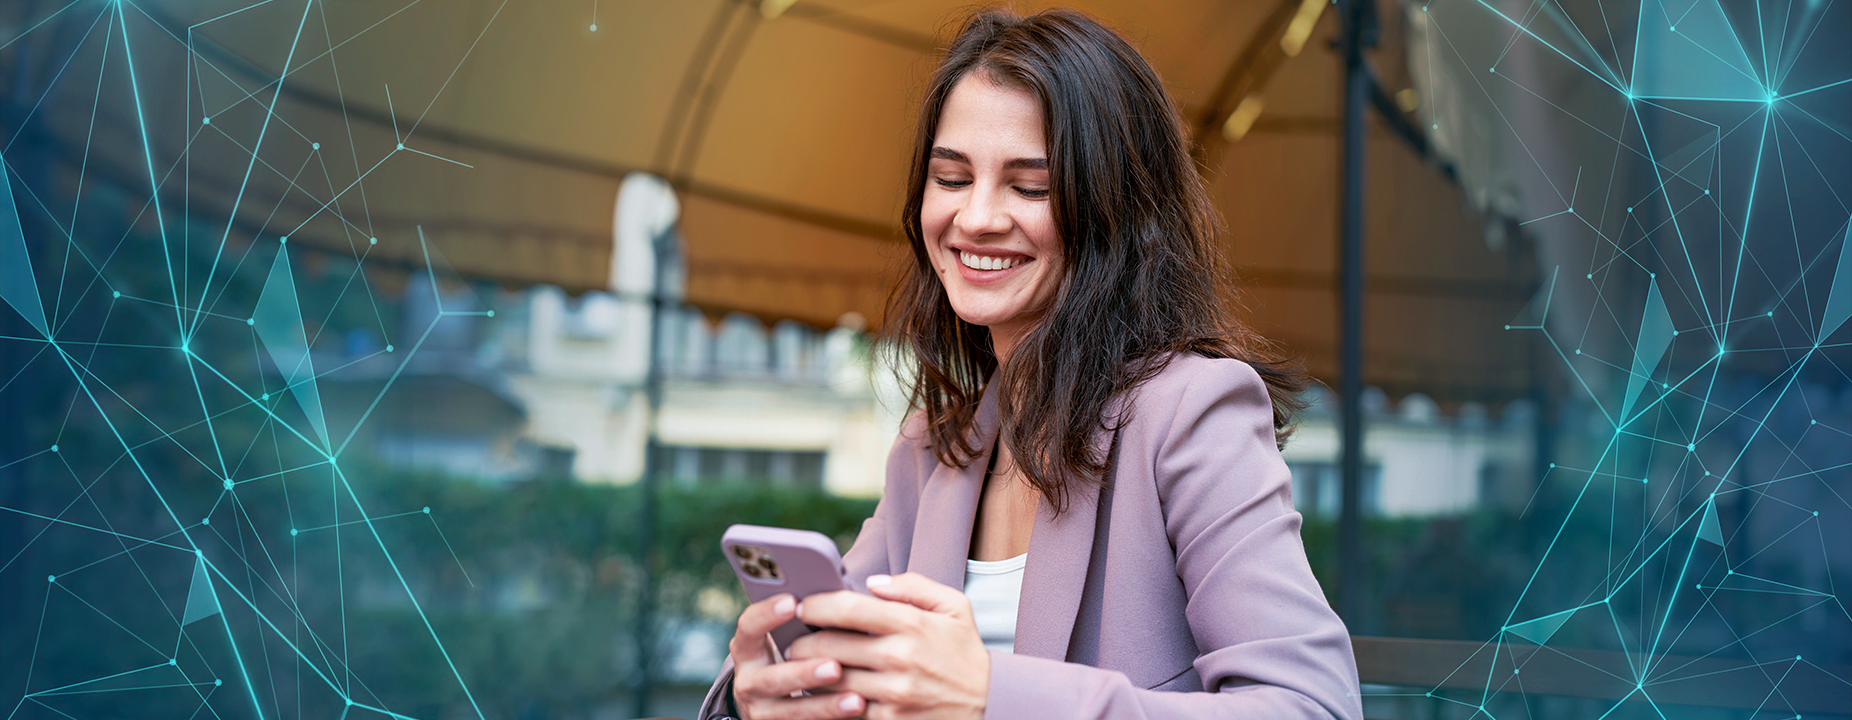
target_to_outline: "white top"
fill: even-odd
[[[999,561],[980,561],[967,559],[964,592],[972,604],[974,620],[986,649],[1013,653],[1019,601],[1027,553]]]

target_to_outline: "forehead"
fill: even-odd
[[[1036,96],[1026,89],[1014,85],[995,82],[984,71],[975,71],[967,74],[954,85],[941,112],[934,144],[963,152],[977,161],[980,156],[993,155],[1000,160],[1022,157],[1041,157],[1045,155],[1042,108]]]

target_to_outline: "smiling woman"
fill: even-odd
[[[1345,627],[1330,609],[1308,567],[1281,454],[1305,376],[1234,319],[1218,292],[1217,225],[1177,109],[1145,59],[1121,37],[1085,14],[1057,9],[1026,16],[990,9],[971,15],[950,45],[923,99],[903,220],[914,259],[892,297],[886,330],[910,385],[912,412],[890,456],[884,496],[843,561],[851,585],[868,591],[768,597],[741,613],[726,669],[708,697],[701,718],[1130,718],[1167,717],[1360,718],[1356,670]],[[772,649],[765,633],[795,617],[821,630]]]

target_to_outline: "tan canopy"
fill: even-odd
[[[134,46],[157,167],[175,166],[191,142],[186,184],[164,183],[163,203],[223,217],[237,204],[230,247],[281,237],[381,268],[422,266],[417,227],[461,274],[509,285],[552,283],[574,292],[609,286],[613,198],[624,174],[646,170],[670,179],[681,195],[690,302],[711,312],[737,311],[829,327],[851,310],[878,323],[891,271],[905,253],[896,226],[915,108],[937,45],[966,3],[942,0],[677,1],[673,2],[437,0],[326,4],[279,0],[214,19],[242,5],[160,0],[129,16],[132,37],[171,39]],[[1074,2],[1127,32],[1152,61],[1195,126],[1201,157],[1230,230],[1223,241],[1248,321],[1302,356],[1327,380],[1335,371],[1341,62],[1330,46],[1339,20],[1321,0],[1141,1]],[[1378,124],[1368,160],[1366,381],[1398,393],[1418,390],[1440,398],[1497,400],[1527,393],[1532,377],[1512,336],[1502,332],[1536,288],[1535,263],[1502,221],[1488,222],[1470,211],[1456,185]],[[1399,52],[1400,6],[1387,2],[1378,71],[1391,92],[1409,83]],[[138,137],[99,138],[95,157],[141,157]],[[193,252],[211,252],[219,235],[206,233]]]

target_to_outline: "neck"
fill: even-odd
[[[1003,323],[996,325],[988,326],[993,350],[1000,366],[1006,363],[1011,354],[1028,332],[1028,327],[1021,323]]]

